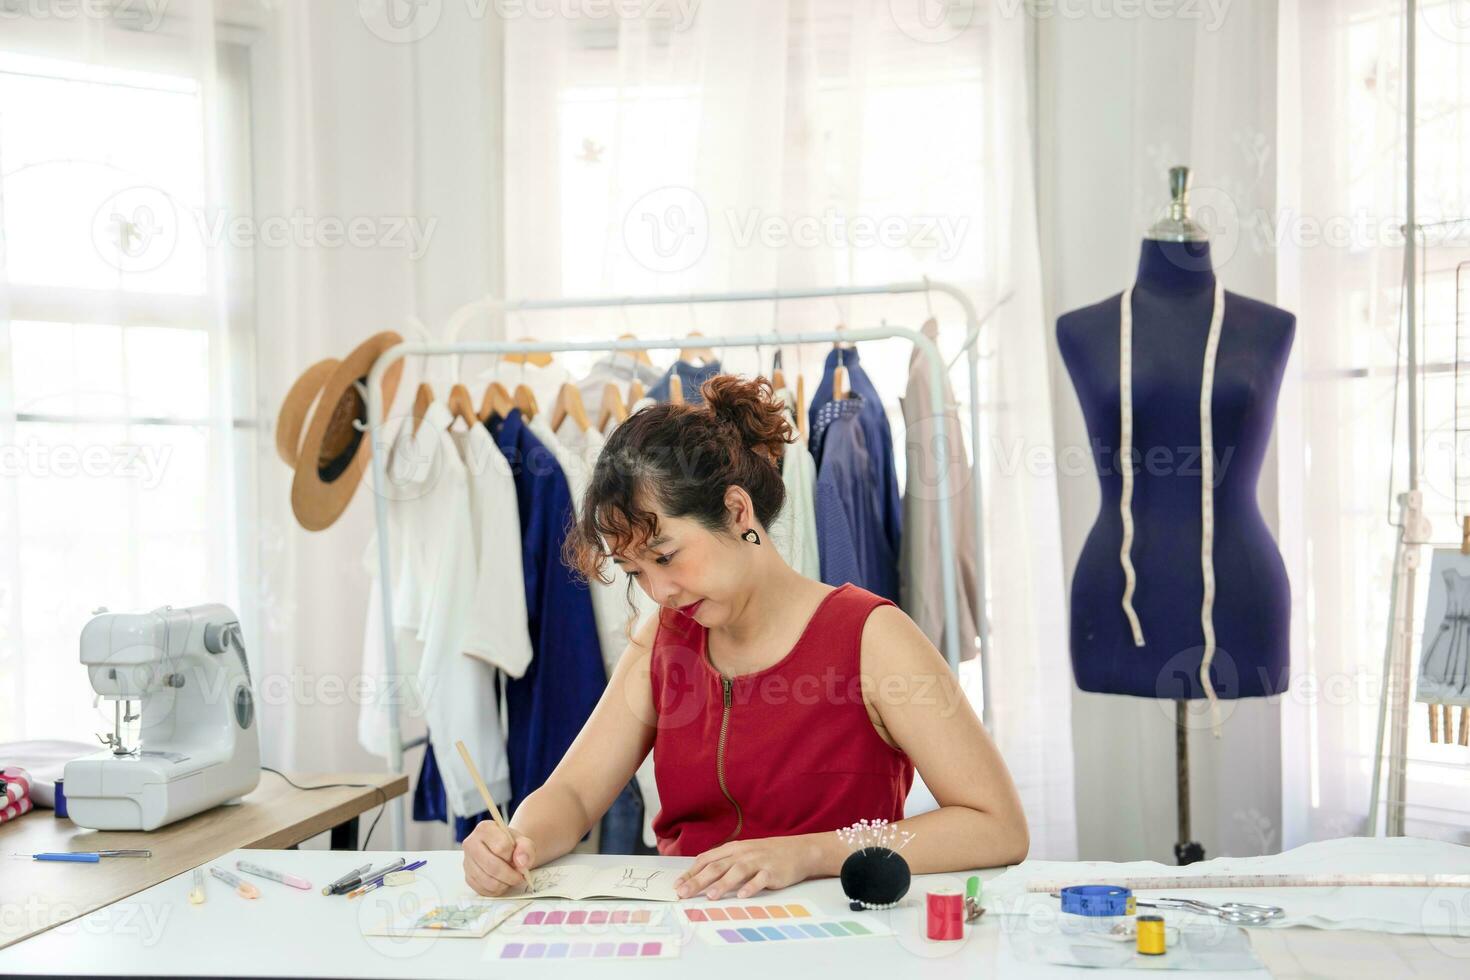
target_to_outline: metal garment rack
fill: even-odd
[[[555,342],[459,341],[459,333],[476,317],[503,313],[671,305],[720,304],[760,301],[769,302],[862,296],[940,293],[952,297],[962,309],[968,326],[964,346],[969,356],[970,409],[973,450],[971,489],[976,517],[977,576],[983,719],[990,722],[989,631],[985,562],[977,342],[982,324],[1010,297],[1007,293],[981,318],[966,293],[951,284],[926,280],[872,286],[817,289],[509,301],[486,297],[458,308],[446,322],[447,341],[402,342],[381,353],[366,380],[367,430],[373,440],[371,460],[384,637],[384,670],[389,678],[398,674],[386,495],[378,489],[386,486],[383,453],[387,447],[376,444],[383,429],[382,378],[392,365],[408,355],[428,356],[586,351],[633,351],[682,348],[689,338]],[[931,413],[937,418],[944,414],[943,383],[946,367],[937,346],[919,331],[885,325],[878,328],[723,336],[706,339],[722,347],[778,347],[791,344],[862,341],[901,337],[913,343],[927,358],[931,383]],[[958,669],[959,648],[953,519],[948,496],[940,494],[937,501],[942,588],[944,592],[945,658],[951,669]],[[395,774],[403,771],[403,753],[423,739],[404,743],[397,704],[389,711],[388,769]],[[402,850],[405,844],[404,798],[393,800],[392,827],[393,849]],[[946,473],[948,443],[941,438],[936,447],[936,472]]]

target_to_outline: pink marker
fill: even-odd
[[[247,861],[241,860],[236,862],[239,870],[250,874],[303,890],[310,890],[311,886],[310,882],[297,876],[275,871]]]

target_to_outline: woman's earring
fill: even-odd
[[[741,536],[741,539],[759,546],[761,542],[760,537],[756,531],[752,528],[744,532]]]

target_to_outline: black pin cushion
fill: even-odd
[[[896,852],[887,848],[870,847],[855,852],[848,857],[841,868],[840,879],[843,890],[854,908],[880,909],[893,907],[907,894],[911,880],[911,873],[906,861]]]

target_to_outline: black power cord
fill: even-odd
[[[330,788],[370,788],[375,790],[381,798],[381,807],[371,823],[359,849],[364,850],[368,849],[373,832],[386,809],[388,799],[384,790],[379,786],[372,784],[350,783],[335,783],[310,786],[303,786],[294,782],[284,773],[274,768],[261,765],[261,769],[279,776],[291,786],[300,790],[318,790]]]

